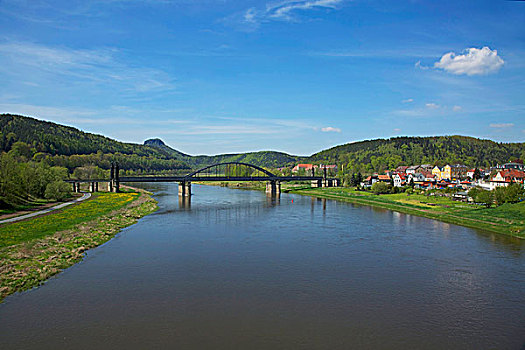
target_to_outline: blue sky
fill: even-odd
[[[424,136],[461,134],[508,142],[525,142],[525,1],[348,0],[241,1],[225,0],[94,0],[88,1],[0,0],[0,112],[23,114],[68,125],[121,140],[140,143],[148,138],[159,137],[172,147],[190,154],[212,154],[264,150],[276,150],[304,156],[335,145],[359,140],[406,135]]]

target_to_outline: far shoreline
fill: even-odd
[[[448,213],[439,212],[439,213],[428,210],[410,207],[395,203],[387,203],[368,198],[369,196],[360,196],[337,193],[330,193],[339,188],[314,188],[310,189],[293,190],[288,193],[290,193],[318,198],[335,200],[345,202],[385,209],[402,213],[426,218],[475,229],[479,229],[494,233],[500,234],[521,240],[525,240],[525,231],[523,226],[519,225],[503,225],[485,220],[456,215],[452,215]],[[522,202],[516,205],[520,204],[525,208]]]
[[[293,186],[285,185],[281,192],[313,197],[340,201],[385,209],[402,213],[426,218],[438,221],[470,228],[477,229],[521,240],[525,240],[525,203],[510,204],[510,206],[515,206],[519,205],[523,206],[523,217],[520,224],[515,222],[520,220],[512,220],[511,224],[500,223],[483,220],[483,216],[470,218],[456,214],[462,214],[460,213],[437,212],[430,211],[434,208],[418,208],[414,206],[408,206],[401,203],[379,201],[386,195],[356,195],[351,192],[350,188],[342,187],[308,188],[304,185]],[[209,186],[219,186],[237,189],[264,191],[265,187],[257,183],[247,182],[229,182],[225,183],[217,182],[207,183],[203,182],[197,184]],[[494,210],[497,208],[490,208],[489,210]],[[335,192],[344,192],[342,193],[333,193]]]

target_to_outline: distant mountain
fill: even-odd
[[[242,162],[264,167],[275,168],[293,164],[303,157],[293,156],[285,153],[272,151],[265,151],[231,154],[223,154],[212,156],[201,155],[195,156],[191,156],[178,151],[168,146],[160,139],[156,138],[146,140],[143,144],[161,149],[169,153],[175,158],[182,160],[196,168],[218,163],[233,162]]]
[[[209,156],[203,155],[195,156],[187,155],[168,146],[161,139],[155,138],[146,140],[143,145],[116,141],[103,136],[84,132],[74,128],[19,115],[3,114],[0,117],[0,152],[9,151],[14,143],[20,141],[31,145],[35,159],[46,159],[52,165],[66,166],[70,169],[84,165],[95,164],[105,169],[109,168],[112,161],[119,161],[122,169],[135,172],[172,172],[187,173],[190,168],[195,169],[220,162],[243,162],[270,168],[290,166],[298,162],[336,164],[347,173],[380,171],[394,168],[400,165],[462,163],[470,167],[488,167],[515,159],[525,159],[525,143],[498,143],[493,141],[461,136],[417,137],[399,137],[388,139],[379,139],[350,143],[334,147],[317,153],[309,157],[301,157],[273,151],[266,151]]]
[[[112,161],[118,161],[122,169],[144,172],[168,170],[175,171],[189,170],[190,166],[182,160],[173,156],[172,152],[161,148],[130,143],[119,142],[103,136],[84,132],[74,128],[19,115],[0,114],[0,152],[9,151],[15,142],[23,142],[29,144],[32,148],[33,158],[38,159],[46,159],[48,163],[67,167],[71,169],[79,166],[96,165],[108,170]]]
[[[46,158],[53,165],[65,166],[71,169],[80,166],[95,164],[105,169],[109,168],[112,161],[118,161],[122,169],[145,172],[171,170],[180,172],[221,162],[239,161],[265,167],[279,167],[291,164],[300,158],[279,152],[266,151],[237,154],[226,154],[214,156],[190,156],[168,146],[159,138],[145,140],[144,145],[120,142],[101,135],[87,133],[75,128],[23,116],[8,114],[0,114],[0,151],[8,152],[15,142],[23,142],[31,145],[35,157],[39,159]]]
[[[492,141],[463,136],[440,136],[436,137],[399,137],[388,139],[378,139],[344,144],[317,153],[307,158],[307,162],[333,163],[344,166],[347,172],[366,172],[386,170],[395,168],[400,165],[428,164],[439,165],[461,163],[471,167],[489,167],[516,159],[525,159],[525,143],[499,143]]]
[[[304,157],[295,156],[280,152],[270,151],[260,151],[258,152],[254,152],[235,154],[225,154],[213,156],[195,156],[188,160],[191,164],[195,164],[195,166],[204,166],[217,163],[230,162],[240,162],[247,163],[263,167],[274,168],[283,167],[288,165],[292,165]]]
[[[193,157],[192,156],[185,154],[166,145],[162,140],[158,138],[153,138],[155,139],[149,139],[145,141],[144,140],[144,145],[147,146],[156,148],[163,151],[165,153],[176,159],[182,160],[186,162],[191,161],[189,160]]]
[[[164,142],[160,139],[159,138],[155,138],[153,139],[149,139],[145,141],[144,140],[144,145],[157,147],[161,147],[166,146]]]

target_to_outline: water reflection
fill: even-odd
[[[191,196],[178,196],[179,210],[191,210]]]
[[[266,203],[268,207],[279,206],[280,204],[280,193],[274,194],[266,193]]]
[[[150,348],[152,343],[163,348],[262,348],[378,348],[401,349],[411,348],[440,349],[520,348],[525,332],[525,306],[523,302],[525,286],[523,243],[496,239],[470,229],[394,212],[327,200],[284,194],[273,198],[259,192],[195,185],[192,198],[179,198],[175,185],[153,184],[145,186],[156,194],[160,210],[130,227],[106,244],[89,252],[85,260],[37,289],[10,297],[0,307],[0,343],[3,348]]]

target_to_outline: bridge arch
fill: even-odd
[[[225,162],[223,163],[219,163],[208,166],[205,167],[188,174],[184,177],[189,180],[194,176],[196,175],[212,168],[227,165],[240,165],[252,168],[257,170],[265,174],[269,177],[276,177],[276,175],[275,175],[269,171],[258,166],[246,163],[240,162]]]

